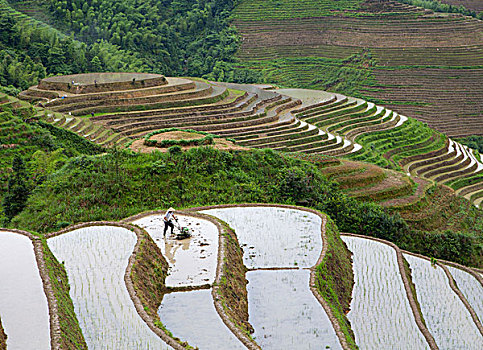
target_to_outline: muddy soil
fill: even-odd
[[[215,278],[217,261],[218,247],[218,229],[214,224],[208,221],[197,218],[178,215],[180,227],[188,227],[192,236],[186,239],[178,240],[170,234],[171,230],[168,229],[166,237],[163,235],[164,227],[162,215],[154,215],[142,218],[133,222],[135,224],[145,228],[160,249],[169,264],[169,271],[166,281],[166,287],[200,286],[208,284],[212,284]],[[179,231],[175,229],[175,234]]]
[[[225,301],[225,305],[224,311],[232,322],[240,329],[247,333],[253,333],[254,329],[248,321],[249,316],[248,311],[248,307],[247,286],[248,282],[245,276],[247,269],[243,262],[243,251],[240,245],[237,237],[234,231],[225,225],[224,238],[222,241],[224,244],[223,250],[224,256],[219,258],[222,263],[221,274],[214,289],[215,298]]]
[[[168,274],[169,265],[163,256],[159,248],[144,230],[141,240],[143,240],[140,245],[139,250],[136,255],[132,270],[132,280],[136,293],[148,314],[152,317],[157,317],[157,311],[166,291],[165,281]]]
[[[0,320],[0,350],[6,350],[6,345],[7,335],[5,333],[1,323],[1,318]]]

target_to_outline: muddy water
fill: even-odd
[[[310,271],[306,270],[287,270],[265,271],[260,270],[247,273],[248,284],[249,320],[256,332],[252,335],[263,349],[341,349],[340,344],[330,321],[322,307],[314,297],[309,288]]]
[[[29,238],[18,234],[7,232],[0,232],[0,313],[3,327],[7,336],[7,349],[12,350],[37,350],[50,349],[50,334],[49,313],[47,301],[38,269],[32,244]]]
[[[169,229],[166,237],[163,236],[164,226],[162,215],[152,215],[132,222],[146,229],[161,250],[170,265],[170,269],[169,274],[166,280],[166,285],[174,287],[179,286],[194,286],[213,283],[216,273],[218,246],[218,229],[214,224],[206,220],[197,218],[179,215],[179,222],[182,227],[187,226],[190,230],[192,237],[184,240],[177,240],[171,235]],[[175,228],[175,233],[179,231]]]
[[[53,253],[59,261],[63,262],[68,275],[71,288],[70,293],[78,319],[89,349],[172,349],[153,333],[137,313],[127,290],[124,280],[124,274],[136,242],[136,235],[129,230],[120,227],[94,226],[76,230],[59,236],[48,239],[48,244]]]
[[[200,290],[196,291],[171,293],[164,296],[162,303],[158,311],[161,320],[168,330],[172,332],[174,336],[186,341],[192,346],[201,349],[246,349],[241,343],[231,332],[222,321],[216,311],[212,300],[211,290]]]
[[[252,268],[279,267],[312,267],[317,261],[322,249],[321,228],[321,218],[314,214],[300,210],[274,207],[234,207],[205,210],[201,212],[217,217],[226,222],[233,228],[244,251],[244,262],[247,267]]]

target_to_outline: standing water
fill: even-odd
[[[350,311],[347,316],[352,326],[357,344],[363,349],[376,349],[380,348],[401,349],[429,349],[429,345],[417,325],[406,292],[400,272],[395,249],[385,244],[371,240],[357,237],[343,236],[342,239],[353,254],[354,285],[350,307]]]
[[[300,210],[275,207],[232,207],[205,210],[201,212],[217,217],[226,222],[233,228],[244,251],[244,264],[250,268],[285,267],[311,267],[317,262],[322,249],[321,226],[321,219],[318,215]]]
[[[100,226],[94,226],[79,229],[48,239],[48,245],[55,256],[59,261],[63,262],[68,275],[71,288],[70,293],[79,322],[87,344],[90,349],[172,349],[148,327],[137,313],[126,287],[124,280],[124,276],[127,265],[136,243],[136,235],[128,229],[118,227]]]
[[[218,315],[214,306],[212,297],[211,290],[196,290],[198,291],[180,292],[166,294],[158,311],[159,316],[163,324],[172,332],[174,337],[178,337],[192,346],[202,349],[245,349],[241,342],[235,337],[222,321]]]
[[[162,215],[151,215],[135,221],[133,223],[142,227],[147,231],[156,243],[169,264],[169,274],[166,280],[167,287],[190,286],[197,286],[205,284],[213,284],[216,272],[218,248],[218,228],[210,221],[188,216],[177,215],[181,227],[189,227],[192,237],[182,240],[178,240],[171,236],[169,228],[165,238],[163,234],[164,226]]]
[[[246,276],[249,282],[248,287],[249,321],[255,329],[254,338],[263,349],[341,349],[340,342],[324,309],[315,298],[309,288],[310,270],[284,270],[284,268],[303,267],[311,267],[316,264],[322,250],[321,219],[318,215],[301,210],[276,207],[232,207],[205,210],[204,213],[215,216],[228,223],[236,232],[238,239],[244,250],[244,263],[251,269],[276,267],[280,269],[271,271],[263,270],[249,271]]]
[[[476,349],[480,350],[483,349],[483,338],[463,303],[450,287],[448,278],[442,268],[436,265],[432,266],[431,262],[424,259],[407,254],[403,254],[408,262],[412,271],[412,279],[415,285],[417,297],[420,304],[422,313],[429,331],[430,331],[439,347],[442,349]]]
[[[263,349],[341,349],[339,340],[325,311],[308,288],[310,275],[309,270],[279,270],[269,271],[260,270],[247,272],[248,285],[249,321],[255,329],[254,338]]]
[[[48,305],[36,261],[31,240],[25,236],[10,232],[0,232],[0,314],[3,327],[7,336],[7,349],[12,350],[39,350],[50,349],[50,329]]]

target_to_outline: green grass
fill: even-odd
[[[331,219],[327,217],[326,230],[327,244],[328,248],[325,256],[323,260],[316,268],[316,276],[315,283],[318,291],[329,305],[330,309],[340,325],[350,349],[358,349],[352,329],[346,315],[350,308],[351,297],[354,284],[354,277],[352,268],[351,253],[341,239],[337,227]]]
[[[236,65],[244,68],[248,68],[259,72],[263,82],[271,83],[283,87],[317,89],[333,91],[356,97],[365,97],[358,92],[364,86],[375,84],[371,68],[365,67],[370,63],[371,59],[367,52],[363,50],[358,53],[341,59],[336,59],[320,57],[300,57],[293,58],[287,57],[276,59],[260,60],[262,61],[244,59]]]
[[[61,334],[61,345],[62,349],[87,349],[87,345],[83,336],[82,331],[79,325],[72,300],[69,294],[70,287],[67,274],[63,265],[57,260],[48,247],[47,243],[44,239],[42,243],[44,259],[45,263],[50,279],[54,295],[57,301],[57,311],[59,318]]]
[[[476,183],[483,182],[483,173],[478,174],[473,176],[469,176],[464,178],[452,180],[446,183],[448,186],[455,190],[457,190],[464,187],[476,184]]]
[[[188,152],[172,153],[133,154],[127,151],[110,153],[98,156],[83,156],[70,158],[62,168],[50,176],[32,192],[23,211],[12,220],[11,226],[43,233],[53,231],[67,224],[89,221],[106,220],[118,220],[143,211],[169,207],[185,208],[194,206],[229,203],[252,202],[299,204],[325,212],[333,218],[341,230],[374,236],[392,241],[399,245],[411,236],[411,230],[398,215],[389,214],[381,207],[373,203],[360,202],[347,196],[336,185],[325,178],[315,165],[267,150],[240,151],[232,153],[216,150],[209,147],[192,148]],[[437,258],[458,261],[469,258],[456,252],[445,252]],[[478,224],[466,228],[466,235],[477,237]],[[478,240],[469,241],[472,248]],[[479,260],[473,256],[472,261]]]
[[[328,0],[301,0],[297,1],[283,0],[274,1],[266,0],[247,0],[240,2],[234,11],[233,16],[236,20],[252,21],[269,20],[288,19],[312,17],[319,17],[332,15],[350,10],[356,10],[362,2],[362,0],[340,0],[336,2]]]
[[[400,126],[396,128],[369,133],[360,135],[356,138],[356,142],[364,146],[364,152],[353,155],[349,155],[349,159],[366,161],[380,166],[389,167],[398,170],[402,169],[397,162],[407,157],[429,152],[439,149],[443,146],[446,139],[444,135],[440,134],[433,140],[430,139],[435,132],[426,125],[411,118]],[[389,160],[383,156],[387,153]]]
[[[25,122],[22,117],[16,116],[18,110],[14,108],[10,111],[0,113],[0,204],[7,188],[7,183],[11,172],[12,162],[16,156],[21,156],[26,164],[29,173],[27,183],[30,189],[45,180],[48,174],[60,168],[67,158],[84,154],[94,155],[102,153],[106,150],[69,131],[58,128],[50,124],[40,121]],[[4,214],[0,209],[0,222]],[[35,113],[31,109],[29,113]]]

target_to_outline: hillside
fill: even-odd
[[[482,21],[457,14],[441,14],[391,1],[358,1],[354,0],[334,3],[330,1],[271,2],[246,0],[239,3],[234,12],[234,24],[242,37],[242,45],[237,55],[241,66],[257,71],[265,81],[289,87],[308,87],[334,91],[365,98],[426,123],[433,128],[450,136],[465,136],[473,134],[483,135],[483,120],[481,116],[483,93],[480,82],[483,76],[481,57]]]
[[[186,1],[164,1],[104,0],[88,2],[49,0],[34,1],[26,0],[1,0],[0,7],[7,14],[14,14],[14,22],[20,23],[21,38],[31,35],[30,31],[22,28],[24,22],[38,24],[52,36],[58,33],[65,37],[74,38],[76,43],[82,43],[85,54],[84,61],[72,66],[71,58],[65,53],[66,59],[57,61],[63,68],[52,67],[44,63],[47,73],[73,74],[83,72],[128,71],[142,71],[175,75],[186,75],[199,76],[213,72],[215,65],[232,61],[238,44],[238,39],[234,30],[230,28],[227,20],[235,2],[231,0],[218,0],[198,2]],[[7,46],[12,46],[12,42],[6,42]],[[58,50],[64,50],[62,44]]]
[[[483,349],[483,140],[481,112],[481,17],[473,0],[462,0],[468,9],[433,0],[260,0],[0,0],[0,350],[19,349],[212,350],[309,349]]]
[[[440,4],[447,5],[449,5],[454,7],[463,8],[474,12],[481,17],[483,10],[483,5],[481,1],[475,0],[442,0],[437,2]],[[401,0],[402,2],[409,3],[416,2],[416,5],[418,0]],[[431,5],[437,5],[435,0],[433,0]],[[448,12],[450,11],[445,11]]]
[[[446,187],[432,185],[431,181],[364,163],[338,159],[315,153],[291,153],[295,157],[313,162],[318,168],[277,154],[272,151],[231,153],[193,148],[177,155],[175,147],[163,155],[156,153],[136,156],[116,151],[102,157],[86,158],[68,158],[81,154],[95,154],[102,150],[79,138],[73,131],[104,144],[123,144],[124,130],[131,130],[130,123],[120,131],[113,123],[107,130],[104,125],[95,121],[114,117],[118,114],[101,114],[90,119],[66,116],[56,119],[49,110],[38,113],[38,116],[71,130],[60,129],[53,125],[27,117],[30,123],[4,115],[26,130],[41,128],[53,144],[50,152],[40,157],[35,148],[26,153],[27,145],[18,146],[8,152],[23,156],[28,165],[25,180],[31,190],[35,188],[24,210],[14,219],[15,225],[44,232],[72,223],[107,218],[118,219],[143,210],[174,204],[179,207],[218,202],[226,203],[260,201],[269,202],[298,203],[319,208],[329,213],[343,230],[360,232],[396,241],[405,248],[431,255],[479,265],[482,216],[480,211]],[[214,132],[213,138],[232,133],[238,144],[255,147],[243,140],[269,138],[274,136],[258,134],[268,127],[275,132],[282,148],[287,144],[295,147],[290,135],[302,125],[300,120],[263,121],[276,106],[282,114],[284,104],[290,107],[291,99],[251,86],[251,93],[241,90],[215,90],[211,93],[222,94],[222,100],[211,105],[189,105],[201,97],[188,95],[178,102],[192,117],[184,117],[180,127]],[[142,136],[129,139],[147,140],[163,131],[162,127],[173,126],[168,109],[159,109],[160,121],[168,124],[155,125],[151,119],[143,128]],[[190,81],[146,75],[152,79],[165,81],[164,85],[133,89],[170,89],[170,84],[194,84]],[[310,135],[296,143],[301,150],[308,149],[311,142],[327,142],[327,137],[316,141]],[[84,89],[102,89],[121,82],[102,81],[98,74],[97,86],[83,85]],[[216,117],[215,111],[219,112],[224,100],[231,101],[232,115],[223,110],[224,116]],[[184,92],[197,91],[218,86],[200,82]],[[106,107],[93,97],[107,92],[90,93],[90,101],[96,102],[101,111]],[[299,111],[306,104],[313,106],[314,99],[310,99],[294,104]],[[190,140],[164,138],[169,141],[165,148]],[[243,110],[252,104],[259,105],[252,116]],[[62,99],[59,107],[69,106],[70,97]],[[239,121],[253,123],[253,126],[235,127]],[[323,180],[324,175],[336,181],[338,185]],[[9,164],[4,163],[6,175],[12,172]],[[201,118],[198,108],[212,119]],[[330,93],[323,98],[338,101]],[[120,178],[131,178],[132,182],[119,182]],[[210,141],[209,137],[201,134],[198,139]],[[335,150],[347,143],[338,141]],[[80,94],[72,97],[77,99],[89,96]],[[135,114],[154,113],[148,109]],[[44,84],[60,84],[47,79]],[[458,257],[452,253],[452,249],[458,250]],[[186,125],[191,118],[195,125]],[[324,102],[319,108],[331,106]],[[129,108],[136,109],[136,105],[127,104]],[[65,150],[56,151],[60,144]],[[313,126],[306,130],[319,130]],[[108,94],[121,93],[109,90]],[[127,79],[130,88],[133,81]],[[43,175],[35,179],[39,171]],[[48,188],[57,188],[53,193]],[[315,91],[318,100],[321,95]],[[85,170],[79,172],[79,165]],[[21,206],[15,214],[23,210]]]
[[[481,20],[456,13],[448,14],[423,9],[393,1],[353,0],[334,2],[323,0],[312,2],[262,2],[240,1],[233,11],[233,1],[212,1],[201,6],[169,1],[157,7],[151,2],[140,4],[133,2],[114,7],[123,14],[109,23],[109,7],[102,1],[80,6],[74,2],[46,1],[38,3],[23,0],[11,2],[21,16],[4,2],[5,14],[16,13],[10,27],[17,22],[21,32],[10,34],[20,42],[24,36],[39,40],[22,25],[37,22],[48,35],[59,35],[65,42],[55,51],[55,57],[48,58],[53,52],[39,54],[23,44],[29,56],[37,65],[33,66],[29,58],[17,57],[3,69],[12,72],[11,67],[22,61],[22,72],[7,73],[3,85],[25,88],[49,73],[69,74],[90,71],[139,70],[172,75],[204,76],[210,79],[237,82],[267,82],[289,87],[315,88],[329,90],[367,99],[424,122],[439,131],[455,137],[483,134],[481,111]],[[87,60],[76,62],[78,58],[63,46],[80,46],[62,37],[71,34],[83,45]],[[134,36],[133,27],[143,28]],[[5,41],[6,48],[12,45],[12,39]],[[233,57],[240,44],[237,60]],[[100,14],[94,21],[92,13]],[[55,29],[40,21],[45,21],[59,30]],[[230,18],[233,26],[228,28]],[[38,66],[39,57],[43,65]]]
[[[293,89],[266,90],[261,86],[212,82],[199,79],[165,77],[151,74],[100,73],[95,74],[48,78],[18,95],[23,99],[38,102],[45,110],[39,114],[45,121],[72,131],[101,145],[121,147],[125,146],[139,148],[140,143],[149,144],[149,138],[160,132],[173,128],[190,129],[199,132],[207,132],[223,138],[232,138],[239,146],[255,148],[270,148],[277,151],[342,156],[355,160],[364,161],[449,186],[478,206],[483,199],[482,176],[483,165],[477,152],[433,130],[423,123],[367,101],[342,95],[313,90]],[[405,185],[401,195],[409,195],[424,185],[417,181]]]

